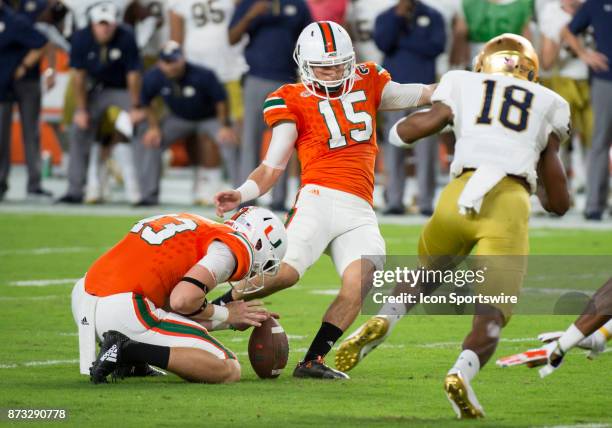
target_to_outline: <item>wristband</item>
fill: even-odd
[[[241,197],[241,202],[243,203],[257,198],[260,194],[260,190],[256,182],[248,178],[239,188],[235,189],[240,193]]]
[[[402,118],[397,122],[395,123],[389,132],[388,139],[389,143],[394,146],[402,148],[407,148],[409,144],[407,144],[402,140],[397,132],[397,126],[406,119]]]
[[[210,320],[214,321],[223,322],[227,321],[229,317],[229,311],[225,306],[217,305],[212,305],[213,309],[213,313],[210,317]]]

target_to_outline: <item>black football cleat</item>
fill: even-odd
[[[121,351],[123,344],[129,340],[128,337],[119,332],[110,330],[103,334],[103,339],[97,359],[90,368],[90,381],[95,384],[104,383],[108,383],[107,376],[113,373],[113,381],[115,378],[114,372],[121,366]]]
[[[113,377],[122,379],[130,377],[153,377],[166,376],[167,374],[166,372],[158,368],[151,366],[146,363],[139,363],[141,364],[130,365],[126,365],[118,367],[113,373]]]
[[[293,373],[293,376],[299,378],[328,379],[351,379],[348,375],[343,372],[336,370],[325,365],[323,358],[319,356],[316,360],[304,361],[299,362]]]

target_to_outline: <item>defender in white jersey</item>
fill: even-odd
[[[239,43],[231,45],[229,41],[229,25],[235,10],[237,1],[233,0],[218,0],[205,2],[201,0],[170,0],[169,8],[170,12],[170,37],[182,45],[185,57],[189,62],[213,70],[221,83],[223,83],[228,96],[230,118],[235,131],[239,136],[242,132],[242,122],[244,115],[244,105],[241,81],[243,75],[248,69],[244,55],[246,37]],[[239,184],[240,146],[225,147],[224,159],[232,184]],[[219,188],[221,181],[222,167],[210,169],[210,172],[200,171],[196,180],[211,183],[202,190],[195,189],[202,193],[203,199],[210,200],[212,194],[207,194],[206,188]],[[206,152],[205,156],[211,157],[215,154]]]
[[[390,140],[398,144],[410,143],[452,125],[457,139],[455,157],[451,167],[452,179],[443,191],[434,213],[421,234],[418,251],[422,268],[447,270],[475,249],[474,255],[507,257],[487,257],[485,279],[474,294],[477,299],[472,329],[465,339],[458,359],[446,376],[445,390],[458,418],[477,418],[485,415],[469,383],[491,357],[498,343],[501,329],[508,323],[513,307],[513,301],[490,302],[494,296],[519,296],[526,267],[528,240],[529,194],[536,191],[538,178],[543,185],[540,199],[545,209],[562,216],[569,207],[567,179],[557,153],[560,143],[568,137],[570,116],[568,104],[558,95],[536,83],[539,68],[537,55],[527,38],[505,33],[487,43],[477,58],[475,72],[451,71],[444,75],[432,97],[433,107],[429,110],[416,113],[397,123],[391,132]],[[379,313],[343,342],[335,358],[339,369],[348,370],[388,336],[394,324],[414,305],[406,304],[385,304]],[[429,294],[438,284],[420,284],[410,292]]]
[[[186,58],[189,62],[206,67],[213,70],[221,82],[225,83],[239,80],[247,68],[243,53],[244,45],[231,46],[229,42],[229,24],[235,9],[235,0],[217,0],[213,2],[204,2],[200,0],[172,0],[169,6],[173,29],[172,38],[182,44]]]

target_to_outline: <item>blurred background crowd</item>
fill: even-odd
[[[261,111],[266,96],[283,84],[296,82],[296,66],[292,59],[294,44],[302,28],[313,20],[331,20],[345,26],[352,35],[358,61],[380,62],[398,83],[434,83],[449,69],[470,69],[472,59],[489,38],[508,32],[524,35],[534,43],[540,55],[540,82],[563,96],[572,106],[573,138],[562,149],[562,157],[569,176],[576,209],[589,220],[599,221],[608,215],[612,133],[612,72],[608,66],[612,53],[612,0],[298,0],[0,0],[0,203],[26,198],[68,204],[118,202],[150,207],[166,201],[163,183],[170,171],[181,170],[191,183],[189,202],[208,206],[217,190],[241,184],[261,160],[269,137]],[[407,150],[386,143],[387,128],[407,112],[386,112],[378,117],[377,208],[388,215],[431,215],[437,191],[446,179],[453,154],[453,133],[440,134]],[[299,185],[299,164],[294,160],[277,186],[259,202],[279,211],[286,210]],[[25,164],[24,193],[9,193],[11,165]],[[45,185],[46,181],[62,179],[62,193],[53,195]]]

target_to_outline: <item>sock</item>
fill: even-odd
[[[210,303],[214,304],[224,306],[228,303],[233,302],[232,289],[230,288],[231,289],[221,296],[215,299]]]
[[[599,332],[603,335],[606,341],[610,340],[612,336],[612,319],[611,319],[602,326],[598,331]]]
[[[476,353],[471,350],[467,349],[462,351],[455,363],[453,367],[449,370],[448,374],[453,374],[460,371],[464,378],[469,382],[476,376],[480,369],[480,363],[479,358]]]
[[[395,325],[406,313],[406,306],[402,303],[392,303],[386,302],[381,308],[377,316],[385,318],[389,321],[389,334]]]
[[[605,348],[605,344],[609,339],[611,334],[612,328],[612,320],[609,321],[592,334],[590,336],[586,337],[579,342],[578,346],[592,349],[597,350]]]
[[[122,362],[130,364],[135,364],[144,362],[153,365],[162,369],[167,369],[170,353],[170,348],[171,347],[147,344],[131,340],[125,342],[121,349]]]
[[[223,176],[223,171],[221,167],[214,167],[210,168],[203,168],[204,176],[207,181],[212,184],[217,185],[222,182]]]
[[[565,353],[578,344],[580,341],[584,339],[585,336],[573,323],[566,331],[558,340],[561,351]]]
[[[323,357],[329,352],[335,343],[342,335],[343,331],[334,325],[327,322],[323,322],[319,330],[305,356],[303,361],[309,361],[317,359],[318,356]]]
[[[223,171],[221,167],[205,167],[197,166],[195,172],[196,180],[205,186],[215,185],[219,185],[222,181],[223,177]]]
[[[123,179],[126,197],[130,203],[137,203],[141,198],[138,180],[138,177],[134,161],[132,148],[128,142],[120,142],[113,147],[113,155],[119,166]]]

